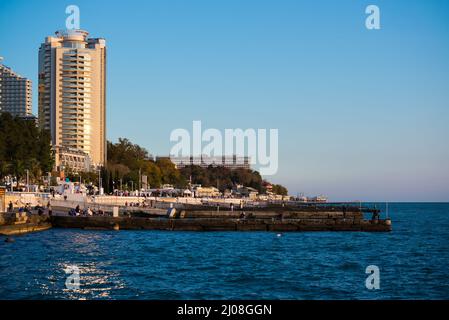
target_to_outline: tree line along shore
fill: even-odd
[[[207,187],[217,187],[220,192],[238,185],[242,185],[256,189],[260,193],[265,193],[269,182],[263,179],[257,171],[241,168],[232,170],[221,166],[210,166],[206,168],[193,165],[179,169],[167,158],[152,159],[146,149],[125,138],[119,138],[117,143],[107,141],[107,164],[100,172],[105,193],[110,193],[117,189],[127,190],[136,189],[139,184],[139,177],[144,174],[147,178],[147,183],[153,188],[158,188],[168,184],[178,188],[187,188],[190,184],[197,184]],[[51,173],[53,183],[56,183],[56,177],[60,176],[58,172],[54,171],[54,153],[52,149],[50,133],[37,127],[35,122],[24,120],[18,117],[13,117],[7,113],[1,113],[0,118],[0,185],[4,185],[12,180],[25,183],[27,174],[30,184],[43,185],[46,177]],[[98,185],[99,172],[76,172],[69,167],[64,170],[65,177],[72,181],[81,181],[86,184]],[[271,192],[280,195],[288,195],[288,190],[281,185],[272,184]]]

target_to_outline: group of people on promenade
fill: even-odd
[[[16,201],[16,205],[18,208],[18,212],[21,213],[25,212],[26,213],[30,215],[33,214],[33,210],[38,212],[36,214],[41,215],[45,214],[45,210],[51,217],[52,213],[52,208],[50,202],[47,203],[46,208],[40,205],[39,204],[33,207],[32,207],[30,203],[25,203],[27,204],[19,206],[19,202],[17,201]],[[11,200],[8,205],[8,212],[14,212],[14,204]]]
[[[105,212],[103,210],[99,209],[97,211],[93,210],[89,207],[86,209],[82,210],[78,204],[76,207],[77,208],[72,209],[68,212],[69,216],[104,216],[105,214]]]

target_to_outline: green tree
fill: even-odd
[[[272,192],[278,195],[282,195],[284,196],[288,195],[288,190],[284,186],[275,184],[273,185],[272,186]]]
[[[173,164],[169,158],[161,158],[157,160],[155,164],[159,167],[161,174],[161,180],[162,184],[172,184],[176,185],[180,182],[180,178],[181,176],[179,170],[177,170],[175,165]]]
[[[112,191],[113,184],[114,180],[117,188],[117,182],[122,178],[124,186],[133,184],[136,190],[139,183],[139,172],[148,177],[148,183],[151,188],[157,188],[164,184],[171,184],[178,188],[182,188],[186,187],[191,178],[193,184],[200,184],[204,186],[218,186],[221,192],[226,189],[230,189],[237,184],[240,184],[257,189],[261,193],[265,192],[264,182],[259,172],[242,168],[233,170],[220,166],[210,166],[206,168],[194,165],[185,167],[179,170],[176,167],[169,158],[158,158],[156,162],[149,158],[149,154],[147,150],[133,143],[129,140],[125,138],[120,138],[117,143],[108,141],[107,145],[108,163],[102,174],[105,175],[103,179],[106,192]],[[286,194],[286,189],[281,186],[278,191]]]
[[[160,167],[156,165],[157,164],[152,161],[148,161],[143,165],[142,170],[143,174],[147,175],[148,179],[148,182],[149,186],[153,188],[157,188],[161,186],[162,182],[162,173]]]
[[[29,169],[31,182],[38,182],[41,178],[42,173],[50,171],[54,163],[53,154],[51,150],[51,141],[49,133],[38,128],[33,121],[28,121],[17,117],[13,117],[8,113],[0,113],[0,180],[9,175],[17,176],[19,180],[24,178],[25,171]]]

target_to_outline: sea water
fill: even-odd
[[[449,203],[396,203],[389,205],[389,214],[392,219],[393,231],[388,233],[343,232],[305,232],[289,233],[255,232],[183,232],[161,231],[93,231],[73,229],[56,229],[15,237],[16,242],[8,243],[0,236],[0,299],[7,299],[449,299]],[[369,289],[366,285],[367,266],[378,266],[379,289]],[[69,277],[74,275],[73,270],[78,270],[78,286],[70,286]]]

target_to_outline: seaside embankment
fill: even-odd
[[[52,212],[50,217],[48,209],[40,207],[40,216],[37,210],[25,212],[14,212],[0,214],[0,234],[11,235],[44,230],[52,227],[59,228],[71,228],[105,230],[156,230],[179,231],[262,231],[285,232],[314,231],[350,231],[387,232],[392,230],[391,219],[380,219],[379,210],[367,207],[345,204],[280,204],[246,205],[236,206],[227,204],[197,203],[192,204],[151,200],[149,206],[131,206],[116,200],[112,203],[107,203],[98,199],[93,203],[87,199],[80,201],[73,201],[49,198],[36,200],[37,205],[41,206],[46,202],[51,204]],[[74,213],[74,208],[78,208],[78,213]]]
[[[325,210],[312,208],[297,210],[286,208],[275,210],[242,210],[230,211],[198,210],[183,210],[177,211],[173,208],[164,213],[159,209],[153,212],[141,211],[119,212],[118,207],[115,216],[113,212],[105,212],[101,215],[85,216],[71,216],[59,206],[52,216],[45,214],[40,216],[35,213],[29,214],[23,212],[4,215],[0,223],[0,234],[9,235],[45,230],[51,227],[62,228],[72,228],[102,230],[156,230],[179,231],[262,231],[285,232],[314,231],[352,231],[383,232],[392,231],[391,220],[387,219],[364,219],[363,212],[353,210],[333,208]]]
[[[322,216],[294,218],[270,218],[254,216],[249,218],[222,217],[210,216],[212,217],[180,218],[160,218],[95,216],[91,217],[87,217],[55,216],[51,218],[52,226],[61,228],[75,228],[101,230],[156,230],[179,231],[264,231],[283,232],[316,231],[356,231],[379,232],[391,231],[391,223],[387,220],[364,220],[354,217],[349,217],[345,218],[330,216],[326,214]]]

